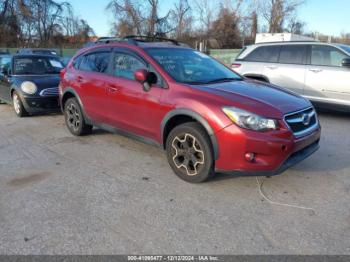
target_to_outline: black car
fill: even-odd
[[[10,64],[2,68],[0,76],[0,100],[13,105],[16,114],[20,117],[30,114],[54,112],[59,110],[59,90],[58,88],[60,80],[59,74],[63,66],[63,65],[57,56],[34,55],[16,55],[12,57]]]

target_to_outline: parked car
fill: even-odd
[[[350,46],[338,44],[332,44],[308,41],[310,42],[290,42],[268,43],[256,44],[245,48],[239,55],[232,65],[233,70],[247,77],[271,83],[286,88],[307,98],[319,106],[341,110],[350,112]]]
[[[1,74],[1,70],[5,67],[9,65],[11,61],[11,58],[12,56],[8,54],[0,54],[0,72]]]
[[[181,45],[175,41],[161,42],[148,42],[143,38],[129,38],[127,42],[111,42],[107,44],[100,44],[81,50],[61,73],[60,98],[67,127],[72,134],[77,136],[90,134],[94,125],[107,130],[120,132],[149,143],[156,144],[166,150],[169,163],[174,172],[181,178],[190,182],[203,182],[216,172],[222,173],[266,176],[279,174],[292,165],[306,158],[318,149],[321,130],[316,113],[310,102],[300,96],[270,84],[243,78],[207,55]]]
[[[29,54],[46,55],[55,56],[59,56],[57,51],[53,49],[42,49],[28,48],[25,48],[17,50],[17,54],[27,55]]]
[[[2,73],[0,76],[0,99],[6,103],[13,104],[16,115],[22,117],[31,114],[48,112],[59,111],[59,101],[58,86],[60,81],[59,74],[63,66],[59,59],[55,56],[35,55],[15,55],[12,58],[10,63],[2,69]]]
[[[10,55],[10,53],[8,49],[0,49],[0,55]]]

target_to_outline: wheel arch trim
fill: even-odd
[[[69,87],[64,90],[64,91],[61,98],[60,99],[60,103],[62,112],[64,112],[63,98],[68,94],[72,94],[78,101],[79,105],[81,108],[83,115],[83,116],[85,120],[88,124],[92,124],[92,122],[89,116],[86,114],[84,106],[80,97],[76,91],[73,88]]]
[[[248,73],[243,75],[244,77],[257,80],[256,78],[260,78],[265,80],[268,83],[270,83],[270,81],[267,76],[260,74]]]
[[[171,119],[177,116],[183,115],[188,116],[199,122],[204,128],[208,134],[213,148],[214,158],[216,161],[219,157],[219,152],[217,140],[214,132],[212,128],[208,122],[204,118],[204,117],[197,113],[189,109],[182,108],[180,109],[175,109],[166,114],[166,115],[163,119],[161,125],[161,139],[163,147],[164,149],[166,144],[164,141],[164,135],[165,129],[167,125]]]

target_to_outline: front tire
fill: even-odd
[[[209,179],[214,174],[214,162],[212,146],[208,135],[201,125],[199,123],[191,122],[177,126],[172,130],[167,138],[166,145],[167,156],[170,166],[177,176],[186,181],[192,183],[200,183]]]
[[[73,135],[78,136],[83,136],[91,133],[92,131],[93,126],[86,124],[86,122],[84,118],[82,110],[76,98],[69,98],[66,102],[64,106],[64,111],[65,121],[68,129]]]
[[[14,91],[12,97],[13,105],[15,113],[18,117],[24,117],[28,115],[27,111],[25,109],[22,101],[20,97],[16,91]]]

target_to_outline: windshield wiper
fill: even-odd
[[[242,79],[238,78],[220,78],[218,79],[212,80],[207,82],[207,84],[216,83],[224,82],[239,81]]]

